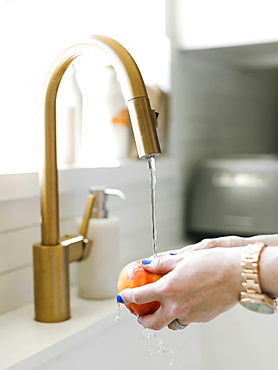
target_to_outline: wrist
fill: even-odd
[[[261,288],[262,292],[274,298],[278,298],[278,273],[276,268],[278,261],[278,247],[269,247],[264,249],[263,253],[261,254],[260,263],[260,273],[259,273]]]
[[[230,277],[232,283],[233,281],[233,291],[235,302],[239,302],[240,293],[242,289],[241,265],[241,258],[244,247],[239,247],[235,248],[231,248],[227,249],[228,256],[227,260],[231,262],[229,267],[230,271]]]

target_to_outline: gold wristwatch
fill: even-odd
[[[261,254],[264,248],[267,247],[264,243],[254,243],[246,246],[242,255],[241,264],[242,270],[241,275],[243,280],[242,283],[243,290],[240,295],[240,303],[242,306],[255,312],[269,314],[277,312],[277,302],[272,298],[262,293],[260,285],[259,276],[259,263]]]

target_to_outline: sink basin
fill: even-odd
[[[83,369],[108,370],[113,369],[152,370],[181,369],[200,370],[200,349],[198,343],[198,332],[197,328],[193,326],[185,332],[173,332],[167,329],[157,332],[146,329],[139,325],[135,317],[123,307],[119,323],[115,321],[116,312],[95,325],[95,327],[88,329],[80,342],[71,346],[65,351],[54,358],[43,366],[39,367],[39,370],[46,370],[63,369],[72,370]]]

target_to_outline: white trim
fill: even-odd
[[[142,182],[142,178],[148,180],[148,166],[145,160],[134,159],[121,162],[119,166],[94,168],[69,168],[59,170],[59,192],[66,192],[83,189],[86,186],[97,185],[101,184],[109,186],[118,186],[123,183],[125,184],[131,180],[134,182]],[[39,195],[39,178],[38,173],[21,173],[19,174],[4,174],[0,175],[0,201],[3,201],[35,197]],[[157,157],[156,163],[157,167],[157,178],[162,180],[177,170],[175,162],[173,158],[166,156]]]

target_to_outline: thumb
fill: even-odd
[[[141,260],[141,266],[147,271],[154,273],[162,274],[164,275],[168,273],[174,269],[178,262],[178,255],[163,255],[156,258],[150,259],[145,259]]]

